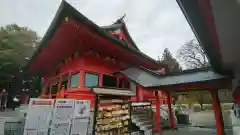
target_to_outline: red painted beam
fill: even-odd
[[[213,14],[211,5],[210,0],[198,0],[198,6],[202,14],[204,21],[204,22],[207,26],[208,33],[210,37],[213,48],[218,56],[217,56],[220,60],[221,58],[220,45],[219,43],[218,36],[214,20],[214,16]]]

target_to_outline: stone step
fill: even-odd
[[[151,119],[148,115],[144,114],[140,114],[142,115],[132,115],[131,118],[137,118],[141,119],[142,118]]]
[[[150,125],[154,123],[151,121],[142,121],[144,122],[140,122],[136,123],[137,126]]]
[[[147,112],[132,112],[131,115],[138,115],[145,114],[146,116]]]
[[[145,130],[153,129],[153,125],[142,125],[144,126],[140,126],[140,130],[146,131]]]
[[[147,121],[151,121],[151,119],[147,118],[132,118],[132,121],[139,122]]]

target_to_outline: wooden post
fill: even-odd
[[[156,117],[157,121],[156,119],[157,124],[156,124],[158,131],[159,135],[161,135],[162,134],[161,125],[160,110],[160,101],[158,93],[158,91],[155,91],[156,103],[156,114],[155,112]]]
[[[24,99],[23,104],[28,104],[29,98],[29,97],[28,93],[24,93]]]
[[[78,86],[78,88],[84,88],[85,72],[84,70],[80,70],[79,72],[80,76]]]
[[[103,75],[102,73],[99,77],[99,87],[103,87]]]
[[[222,114],[221,109],[220,103],[218,95],[218,91],[216,90],[212,90],[211,93],[212,100],[212,104],[214,112],[216,123],[216,127],[217,135],[224,135],[224,126]]]
[[[174,128],[174,115],[173,113],[174,109],[173,111],[171,104],[172,106],[172,100],[170,92],[166,92],[167,96],[167,100],[168,106],[169,116],[170,128]]]

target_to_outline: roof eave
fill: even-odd
[[[33,62],[34,61],[36,56],[40,53],[41,49],[42,48],[43,48],[52,37],[54,33],[62,22],[62,21],[66,15],[69,15],[78,21],[80,20],[83,23],[87,26],[88,26],[93,30],[99,35],[110,40],[118,45],[120,45],[127,49],[133,53],[138,54],[139,56],[144,58],[152,63],[152,66],[156,68],[165,67],[165,65],[161,65],[157,63],[158,62],[145,54],[141,52],[128,47],[125,43],[112,36],[106,32],[100,27],[87,18],[82,14],[74,8],[64,0],[63,0],[60,5],[56,13],[54,18],[45,34],[39,44],[36,50],[27,64],[24,69],[27,70],[28,70],[30,66]]]
[[[212,45],[213,44],[209,31],[208,27],[212,27],[210,26],[209,26],[204,22],[204,18],[202,13],[199,7],[199,1],[197,0],[190,0],[186,1],[182,0],[177,0],[177,2],[185,17],[188,22],[198,41],[203,48],[208,58],[211,65],[215,71],[221,74],[226,75],[231,75],[233,74],[229,71],[225,69],[224,69],[222,61],[221,56]]]
[[[65,1],[63,0],[60,5],[51,23],[49,27],[45,33],[39,44],[36,49],[36,50],[33,54],[28,62],[24,68],[24,71],[28,70],[31,64],[34,60],[36,56],[40,53],[42,47],[43,48],[46,44],[47,46],[47,41],[51,38],[53,34],[56,30],[60,24],[59,22],[62,20],[62,12],[64,11],[64,7]]]

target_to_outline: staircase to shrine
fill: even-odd
[[[151,107],[136,107],[138,108],[134,108],[131,112],[131,121],[134,126],[135,130],[141,131],[144,132],[149,131],[154,129],[154,120],[157,121],[154,118],[154,111],[153,113]],[[169,126],[168,122],[169,123],[167,118],[163,117],[161,117],[161,126],[163,127],[167,127]]]

